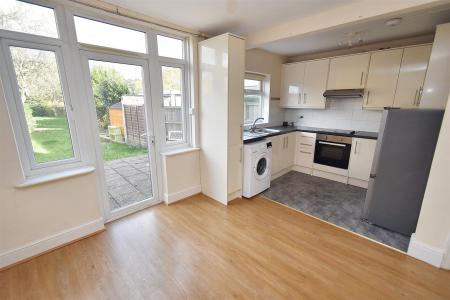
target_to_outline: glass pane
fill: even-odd
[[[262,106],[262,96],[260,95],[244,95],[244,124],[249,124],[253,123],[254,120],[259,117],[263,117]]]
[[[184,140],[183,103],[182,80],[182,68],[162,66],[163,97],[164,116],[166,139],[167,143],[176,143]]]
[[[135,52],[145,53],[147,52],[146,45],[146,34],[142,32],[100,22],[76,16],[74,18],[78,42],[112,48]]]
[[[106,186],[110,210],[114,211],[135,204],[153,197],[151,178],[148,143],[145,98],[143,90],[142,66],[123,64],[90,60],[89,64],[91,76],[91,81],[96,108],[99,137],[105,169]]]
[[[0,0],[0,29],[2,29],[39,35],[57,38],[58,36],[56,21],[53,9],[20,1],[10,0]]]
[[[244,79],[244,88],[248,90],[253,90],[260,91],[261,89],[261,81],[257,80]]]
[[[183,41],[179,39],[172,38],[160,35],[157,36],[158,50],[158,55],[161,56],[175,58],[179,59],[183,59]]]
[[[74,157],[72,142],[67,117],[56,57],[55,53],[51,51],[40,50],[16,47],[10,47],[14,67],[17,80],[19,87],[19,91],[23,104],[26,120],[36,162],[41,163],[66,159]]]

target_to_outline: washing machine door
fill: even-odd
[[[269,174],[270,167],[269,169],[269,167],[270,161],[269,161],[266,153],[262,153],[255,161],[254,168],[254,177],[258,180],[264,180]]]

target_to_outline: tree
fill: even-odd
[[[97,112],[97,116],[100,128],[106,129],[109,117],[108,110],[110,106],[121,101],[121,97],[129,93],[129,88],[127,82],[121,74],[115,69],[103,66],[97,65],[92,67],[91,72],[91,79],[96,108]]]

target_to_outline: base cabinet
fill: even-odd
[[[349,169],[349,183],[355,185],[367,188],[368,183],[370,175],[372,164],[375,152],[376,144],[377,140],[358,138],[353,138],[350,158]]]
[[[290,168],[294,163],[295,141],[295,133],[289,133],[282,135],[271,137],[272,147],[272,164],[271,175],[275,175],[286,169]]]
[[[298,132],[296,136],[295,162],[296,169],[305,173],[311,174],[312,169],[313,165],[315,145],[316,139],[316,134],[314,133],[302,132]]]

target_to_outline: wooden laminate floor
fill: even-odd
[[[438,269],[391,249],[370,241],[298,212],[259,197],[248,200],[235,200],[227,208],[203,196],[199,195],[170,206],[158,205],[109,224],[106,231],[64,247],[21,264],[0,272],[0,299],[160,299],[255,298],[276,299],[281,298],[302,299],[450,299],[450,272]]]

